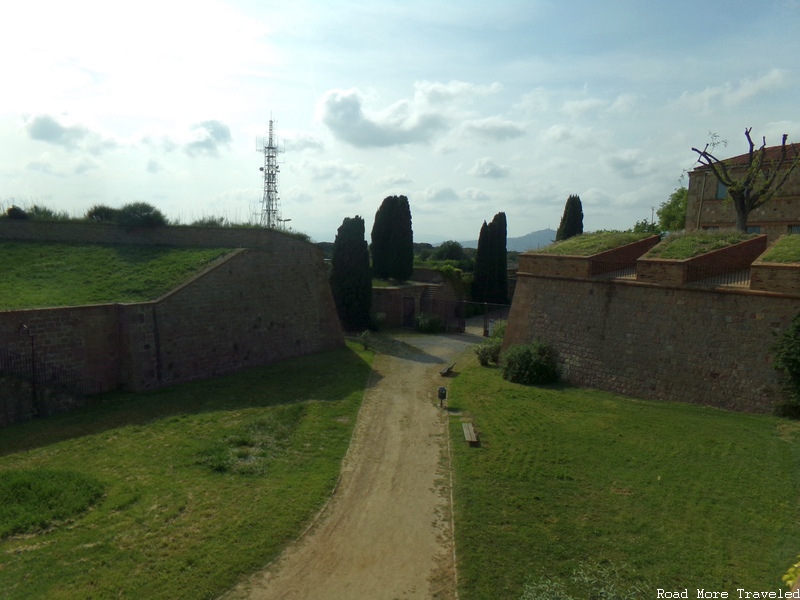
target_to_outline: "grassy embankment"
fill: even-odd
[[[473,449],[464,444],[459,417],[449,419],[455,466],[455,520],[461,599],[519,599],[526,579],[552,578],[568,584],[570,575],[579,564],[605,561],[628,566],[635,583],[646,582],[654,598],[656,588],[728,590],[734,598],[737,589],[780,589],[781,576],[796,559],[800,529],[800,424],[769,416],[742,414],[693,405],[633,400],[604,392],[557,386],[538,388],[504,382],[498,368],[482,368],[473,362],[450,385],[450,406],[474,418],[483,446]],[[573,591],[575,598],[588,597],[586,589]]]
[[[718,230],[709,230],[673,233],[667,236],[658,245],[651,249],[646,256],[652,258],[683,260],[739,243],[754,238],[758,234],[747,234],[734,229],[722,229]]]
[[[295,539],[329,496],[338,476],[370,371],[371,355],[352,344],[349,349],[306,357],[211,380],[167,388],[147,394],[104,394],[101,404],[49,419],[19,424],[3,429],[0,438],[0,491],[5,498],[0,513],[0,587],[3,598],[214,598],[274,558],[289,541]],[[53,507],[68,503],[70,509],[53,512]]]
[[[780,238],[769,248],[762,258],[763,262],[788,263],[795,263],[800,262],[800,235],[788,235]]]
[[[3,261],[3,276],[0,280],[0,310],[67,306],[116,302],[136,302],[156,299],[208,266],[212,262],[232,250],[220,249],[119,245],[78,244],[2,241],[0,245],[0,255]]]
[[[557,242],[534,251],[538,253],[573,256],[590,256],[635,242],[652,236],[654,234],[644,233],[635,233],[620,231],[599,231],[574,236],[565,240]]]

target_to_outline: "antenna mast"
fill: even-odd
[[[263,173],[263,195],[261,205],[260,226],[268,228],[283,228],[284,221],[280,218],[280,200],[277,189],[277,176],[279,172],[279,166],[277,162],[278,150],[276,137],[274,135],[272,118],[270,118],[268,139],[259,141],[257,151],[264,153],[264,164],[260,169]]]

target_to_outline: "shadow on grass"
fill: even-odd
[[[138,393],[117,391],[98,395],[92,398],[92,405],[61,415],[20,423],[3,428],[0,438],[0,456],[45,446],[122,427],[148,424],[168,417],[274,406],[307,401],[339,401],[376,383],[380,375],[372,372],[371,365],[354,350],[344,349],[296,358],[210,379],[172,386],[149,392]]]

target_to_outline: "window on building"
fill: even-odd
[[[753,233],[760,234],[761,232],[761,226],[760,226],[754,225],[756,226],[747,226],[747,233]]]
[[[717,189],[715,199],[720,200],[727,198],[728,194],[728,186],[718,181]]]
[[[800,225],[789,225],[788,228],[788,233],[791,234],[800,234]]]

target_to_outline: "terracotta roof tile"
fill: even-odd
[[[733,166],[746,165],[749,157],[749,153],[744,154],[721,160],[728,167]],[[778,145],[765,148],[765,161],[770,162],[779,160],[782,146]],[[791,159],[796,154],[800,154],[800,143],[794,143],[792,144],[787,144],[787,159]],[[700,171],[710,169],[705,165],[700,165],[693,170]],[[758,147],[756,147],[754,152],[758,152]]]

